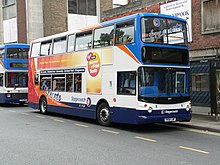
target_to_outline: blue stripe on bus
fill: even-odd
[[[7,94],[5,93],[0,93],[0,103],[21,103],[25,102],[24,100],[26,99],[27,101],[27,95],[29,94],[25,93],[26,94],[22,93],[7,93],[12,95],[11,96],[10,98],[6,97]]]
[[[159,122],[162,123],[164,122],[165,118],[176,118],[176,121],[190,121],[191,117],[192,117],[191,113],[187,111],[184,109],[178,109],[178,110],[178,113],[162,114],[160,110],[156,111],[151,112],[153,113],[148,113],[148,111],[138,110],[129,108],[113,107],[114,108],[110,108],[111,120],[111,122],[115,123],[136,124],[143,124]],[[53,112],[63,114],[76,116],[94,119],[96,119],[96,111],[95,109],[91,109],[76,107],[72,108],[55,106],[51,105],[48,105],[48,112]],[[38,109],[39,105],[35,103],[29,103],[29,106],[33,108]],[[169,111],[173,111],[177,110],[177,109],[173,109]],[[95,105],[92,106],[95,107]]]

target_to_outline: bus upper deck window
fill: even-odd
[[[104,47],[113,45],[113,40],[114,26],[108,26],[110,27],[105,27],[98,29],[95,30],[94,39],[94,48]]]
[[[130,21],[122,23],[116,25],[116,44],[121,44],[130,43],[134,42],[134,20],[133,20],[131,21]]]
[[[53,50],[53,54],[65,53],[66,51],[66,44],[67,46],[66,36],[63,37],[54,39]]]
[[[80,33],[76,35],[76,43],[75,50],[77,51],[90,49],[91,48],[92,40],[92,31],[87,31],[89,32]]]
[[[43,56],[52,54],[52,40],[44,42],[41,43],[41,48],[40,55]]]

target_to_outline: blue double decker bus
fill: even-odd
[[[27,102],[28,82],[28,59],[29,45],[27,44],[20,44],[16,43],[14,44],[10,44],[0,45],[0,103],[18,103],[23,104]]]

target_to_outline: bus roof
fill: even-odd
[[[20,47],[18,48],[22,47],[25,48],[29,48],[30,45],[29,44],[17,43],[10,43],[12,44],[8,44],[0,45],[0,48],[5,48],[16,47]]]
[[[154,13],[137,13],[132,15],[131,15],[115,19],[97,24],[85,27],[77,30],[69,31],[64,32],[60,33],[45,37],[40,38],[32,41],[33,42],[39,42],[53,39],[54,38],[65,36],[67,35],[81,32],[94,29],[95,28],[97,28],[111,25],[118,22],[122,22],[128,20],[133,19],[137,17],[159,17],[163,18],[174,19],[184,22],[186,22],[187,21],[181,18],[168,15],[164,14]]]
[[[175,17],[170,15],[155,13],[137,13],[135,14],[119,18],[104,22],[101,23],[102,26],[107,26],[111,24],[127,20],[135,18],[139,16],[140,17],[159,17],[171,19],[175,19],[183,22],[185,22],[187,21],[181,18],[177,17]]]

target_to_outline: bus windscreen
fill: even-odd
[[[143,17],[141,21],[142,37],[142,41],[148,43],[170,44],[179,45],[187,45],[186,23],[176,20],[162,18],[156,17]]]

